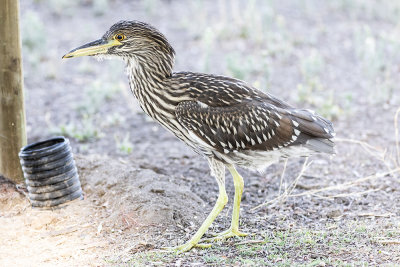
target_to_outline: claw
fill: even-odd
[[[217,234],[213,234],[213,236],[215,237],[202,240],[202,242],[205,242],[209,243],[224,240],[233,237],[243,237],[249,235],[246,233],[244,233],[237,230],[233,230],[230,228],[227,230]]]
[[[199,243],[198,245],[197,243],[195,247],[201,248],[202,249],[209,248],[213,245],[211,244],[205,244]]]

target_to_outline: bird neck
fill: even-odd
[[[140,75],[147,74],[152,75],[150,78],[154,76],[158,78],[169,78],[172,74],[175,58],[174,53],[164,53],[155,49],[148,51],[138,52],[130,56],[125,58],[128,70],[135,73]]]
[[[151,89],[154,87],[159,87],[156,85],[161,85],[165,80],[171,77],[174,63],[174,55],[164,55],[146,54],[144,55],[137,54],[125,58],[126,70],[130,80],[131,90],[144,90]]]
[[[126,65],[126,69],[129,79],[131,89],[138,101],[142,109],[149,115],[157,120],[157,109],[153,106],[162,102],[166,94],[168,94],[167,84],[169,84],[172,74],[173,60],[174,60],[172,56],[166,56],[161,59],[158,57],[156,62],[154,58],[148,57],[146,58],[138,56],[133,56],[125,59]],[[168,108],[173,108],[173,106],[168,106]]]

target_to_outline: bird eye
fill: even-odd
[[[123,34],[116,34],[114,37],[115,40],[121,41],[125,39],[125,35]]]

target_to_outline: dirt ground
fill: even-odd
[[[400,8],[396,1],[296,1],[292,0],[246,1],[79,0],[75,1],[25,0],[21,2],[21,26],[23,41],[27,126],[29,143],[57,135],[65,135],[70,139],[84,192],[84,200],[78,200],[53,210],[31,209],[23,184],[17,187],[0,178],[0,266],[216,266],[396,266],[400,265],[400,179],[394,120],[395,114],[400,105],[400,25],[397,19]],[[130,93],[122,62],[102,61],[86,58],[62,61],[60,57],[73,48],[100,37],[110,25],[121,19],[135,19],[149,22],[165,33],[177,52],[176,70],[187,70],[236,76],[295,105],[314,109],[333,121],[337,135],[337,153],[335,157],[323,156],[311,157],[302,177],[298,178],[305,159],[293,159],[270,166],[264,174],[240,169],[245,181],[241,213],[241,228],[250,236],[217,243],[207,250],[195,249],[181,256],[163,252],[162,247],[182,244],[196,231],[211,209],[217,197],[218,186],[210,175],[206,160],[193,152],[168,132],[145,116]],[[218,232],[229,227],[233,193],[231,178],[227,173],[227,191],[231,200],[208,232]]]

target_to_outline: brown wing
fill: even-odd
[[[270,104],[256,101],[247,101],[232,106],[218,107],[211,107],[204,103],[197,101],[186,101],[179,104],[176,110],[176,116],[181,124],[209,145],[221,152],[228,153],[233,151],[248,150],[262,150],[266,151],[278,149],[286,146],[307,144],[310,140],[327,139],[332,137],[331,126],[317,116],[305,110],[285,110],[274,106]],[[327,144],[332,149],[333,144]],[[318,150],[325,150],[321,148]]]
[[[239,80],[222,76],[186,72],[175,74],[175,78],[182,84],[186,84],[189,88],[187,88],[193,101],[183,101],[176,107],[176,116],[181,124],[210,146],[219,151],[226,153],[237,150],[273,150],[292,145],[306,145],[313,150],[320,152],[333,153],[333,143],[330,139],[334,134],[333,128],[330,122],[308,110],[296,109],[284,102],[266,93],[260,91]]]

